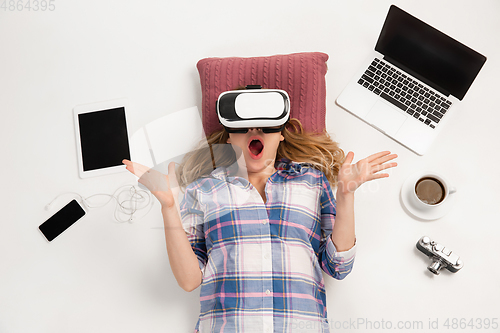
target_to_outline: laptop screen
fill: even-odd
[[[385,59],[409,73],[447,96],[451,94],[461,101],[486,60],[484,56],[466,46],[416,18],[392,4],[376,45],[375,50],[383,54]]]

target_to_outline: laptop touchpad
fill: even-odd
[[[382,101],[377,101],[371,109],[365,118],[365,122],[366,121],[373,125],[377,127],[389,135],[394,135],[400,128],[407,118],[407,116],[393,107]]]

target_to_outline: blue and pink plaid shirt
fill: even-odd
[[[209,177],[199,179],[187,187],[181,206],[181,211],[184,227],[203,273],[200,295],[201,309],[196,329],[201,332],[329,332],[326,307],[326,297],[322,270],[336,279],[343,279],[352,269],[356,247],[344,252],[337,252],[330,236],[335,221],[336,204],[330,185],[322,172],[306,165],[282,160],[276,164],[277,171],[266,181],[266,204],[256,189],[245,178],[234,176],[234,168],[216,168]]]

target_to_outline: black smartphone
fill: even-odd
[[[74,199],[70,202],[51,217],[39,226],[39,229],[43,234],[49,242],[53,240],[72,225],[86,214],[86,212],[80,204]]]

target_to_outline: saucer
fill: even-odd
[[[413,216],[423,220],[435,220],[441,218],[449,212],[453,206],[456,200],[456,192],[449,195],[445,202],[438,206],[434,207],[430,207],[427,209],[422,209],[414,205],[410,197],[415,189],[413,187],[416,182],[422,175],[422,173],[415,173],[406,179],[402,186],[400,195],[404,207]]]

